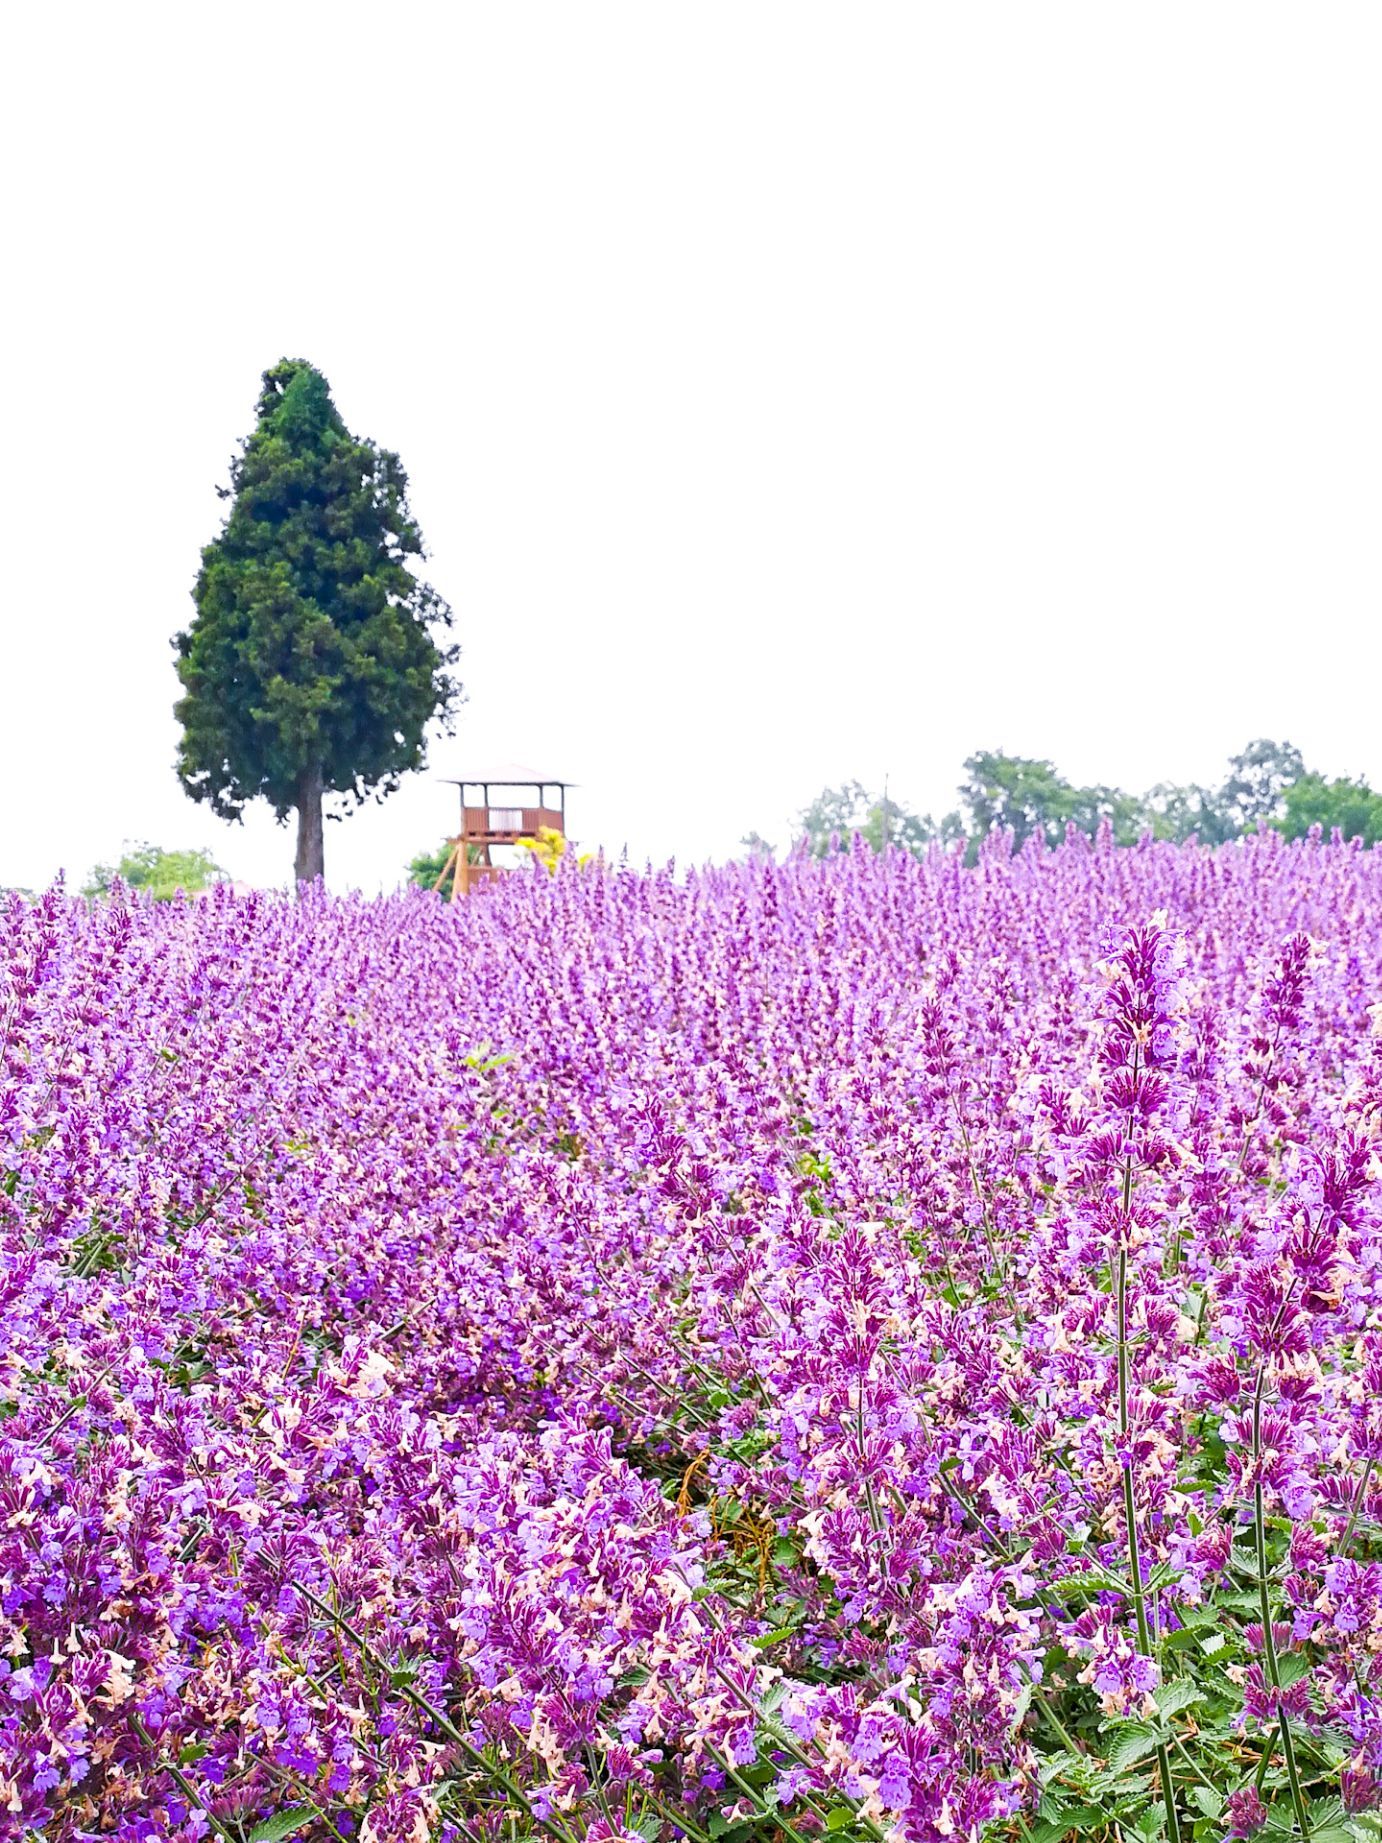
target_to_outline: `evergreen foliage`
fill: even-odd
[[[452,614],[444,599],[412,573],[409,560],[424,556],[422,537],[408,508],[406,475],[397,455],[351,435],[331,400],[327,379],[303,360],[284,360],[263,375],[256,426],[232,464],[229,513],[222,533],[206,547],[194,590],[195,620],[174,642],[183,694],[175,709],[183,730],[176,768],[185,790],[225,819],[238,819],[250,800],[265,798],[281,821],[298,811],[298,880],[321,876],[323,795],[359,803],[394,791],[402,774],[424,763],[426,726],[436,716],[449,717],[460,694],[450,670],[458,649],[443,642]]]

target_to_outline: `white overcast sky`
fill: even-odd
[[[188,592],[264,367],[289,354],[320,366],[350,427],[401,452],[430,554],[428,576],[455,606],[468,698],[458,733],[398,795],[326,831],[334,886],[391,887],[408,857],[450,828],[453,798],[435,777],[509,758],[573,780],[572,833],[642,859],[725,857],[750,827],[786,841],[792,816],[823,785],[854,776],[924,810],[950,806],[964,756],[980,746],[1051,757],[1068,775],[1140,788],[1161,778],[1212,780],[1250,736],[1288,736],[1318,768],[1382,780],[1379,623],[1382,400],[1382,9],[1369,5],[723,3],[122,4],[9,7],[0,34],[5,269],[0,884],[78,877],[129,839],[204,845],[247,881],[285,881],[294,843],[264,812],[225,827],[177,788],[170,637],[192,614]]]

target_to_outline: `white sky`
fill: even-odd
[[[235,441],[250,429],[259,371],[285,354],[319,364],[349,425],[402,453],[436,585],[455,605],[468,699],[458,734],[398,796],[326,831],[328,880],[374,889],[452,825],[452,794],[433,778],[499,756],[573,779],[572,833],[643,858],[729,856],[751,826],[777,837],[820,786],[854,776],[920,809],[949,807],[964,755],[985,745],[1050,757],[1072,778],[1141,787],[1161,778],[1217,780],[1228,755],[1256,734],[1290,737],[1314,767],[1382,779],[1378,684],[1382,401],[1382,10],[1366,5],[875,4],[611,3],[120,5],[10,7],[0,37],[5,273],[0,881],[34,885],[118,855],[123,838],[204,845],[248,881],[285,881],[294,841],[263,812],[226,828],[176,785],[171,650]]]

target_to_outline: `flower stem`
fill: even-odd
[[[1132,1471],[1130,1428],[1130,1357],[1127,1316],[1128,1268],[1128,1240],[1133,1184],[1132,1154],[1129,1149],[1123,1164],[1123,1216],[1115,1262],[1119,1459],[1122,1481],[1130,1579],[1140,1655],[1151,1660],[1154,1656],[1146,1608],[1146,1594],[1142,1574]],[[1168,1748],[1163,1741],[1155,1747],[1170,1843],[1182,1843]],[[1140,1055],[1134,1052],[1133,1077],[1139,1072]]]
[[[382,1674],[410,1702],[514,1799],[532,1823],[547,1831],[562,1843],[572,1843],[565,1827],[550,1819],[541,1817],[513,1778],[496,1762],[489,1761],[453,1723],[409,1682],[399,1681],[396,1673],[365,1638],[331,1606],[300,1582],[292,1581],[293,1588],[320,1613],[331,1621]]]
[[[1355,1495],[1348,1521],[1340,1542],[1339,1553],[1341,1559],[1346,1556],[1356,1525],[1366,1497],[1367,1490],[1376,1462],[1375,1458],[1368,1458]]]
[[[1267,1571],[1264,1494],[1259,1475],[1254,1486],[1254,1515],[1259,1601],[1263,1632],[1263,1654],[1269,1682],[1278,1695],[1281,1689],[1279,1667],[1272,1624],[1272,1612]],[[1309,1839],[1311,1833],[1295,1755],[1290,1723],[1284,1704],[1278,1704],[1279,1732],[1295,1816],[1302,1838]],[[1260,1420],[1261,1382],[1254,1408],[1253,1454],[1255,1468],[1260,1458]]]
[[[772,1812],[766,1807],[756,1791],[742,1776],[727,1756],[723,1756],[709,1743],[706,1750],[710,1755],[747,1798],[761,1818],[768,1818],[794,1843],[805,1843],[805,1840],[780,1811]]]

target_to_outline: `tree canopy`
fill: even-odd
[[[1117,843],[1130,844],[1143,837],[1218,845],[1266,824],[1293,838],[1307,835],[1312,825],[1372,844],[1382,839],[1382,798],[1364,780],[1334,779],[1307,771],[1300,751],[1290,743],[1257,738],[1231,759],[1219,788],[1161,782],[1139,797],[1102,783],[1085,787],[1069,782],[1048,760],[1015,756],[994,750],[977,752],[965,760],[958,809],[937,822],[865,790],[857,780],[823,790],[798,817],[797,832],[817,856],[831,849],[832,840],[861,836],[877,851],[886,840],[918,853],[933,840],[980,839],[994,829],[1009,828],[1019,846],[1035,834],[1057,845],[1070,826],[1089,836],[1107,819]],[[764,848],[756,832],[742,841],[747,847]]]
[[[824,789],[799,816],[798,829],[815,855],[825,855],[835,839],[843,840],[859,833],[876,852],[886,843],[917,852],[939,831],[929,816],[917,816],[887,794],[871,794],[856,780],[837,787]],[[764,843],[755,833],[740,841],[751,848],[763,849]]]
[[[296,808],[299,818],[297,874],[303,880],[323,874],[323,795],[357,803],[393,792],[403,773],[424,763],[426,726],[435,717],[449,718],[460,693],[451,671],[458,650],[441,638],[452,623],[448,604],[409,567],[425,550],[407,501],[407,477],[398,456],[350,433],[332,402],[326,378],[303,360],[284,360],[264,373],[255,427],[232,462],[229,512],[222,532],[205,549],[193,593],[196,618],[174,641],[183,691],[175,711],[183,729],[176,768],[185,790],[224,818],[239,819],[247,802],[263,797],[282,821]]]
[[[1283,815],[1276,823],[1288,838],[1305,836],[1313,826],[1319,826],[1324,837],[1337,828],[1345,839],[1361,837],[1365,845],[1370,846],[1382,839],[1382,796],[1373,791],[1365,781],[1344,778],[1329,780],[1317,773],[1304,773],[1284,790],[1281,801]]]
[[[179,892],[196,895],[224,878],[226,874],[205,849],[168,850],[148,843],[127,846],[117,865],[98,864],[94,867],[82,893],[91,898],[109,894],[117,878],[129,888],[146,891],[157,900],[169,900]]]
[[[1219,793],[1218,807],[1226,822],[1237,833],[1251,831],[1264,824],[1273,824],[1283,816],[1286,791],[1305,774],[1305,765],[1299,749],[1290,743],[1259,739],[1248,744],[1229,764],[1229,773]]]
[[[453,844],[450,839],[443,839],[434,849],[419,851],[406,866],[409,884],[430,890],[437,884],[452,854]]]
[[[1104,786],[1077,787],[1064,780],[1049,761],[1009,756],[993,751],[974,754],[965,761],[966,780],[961,784],[962,823],[970,836],[982,836],[995,827],[1011,827],[1018,845],[1038,832],[1052,845],[1059,843],[1072,823],[1081,832],[1092,832],[1105,817],[1112,823],[1116,837],[1126,838],[1138,824],[1137,803],[1118,789]]]

